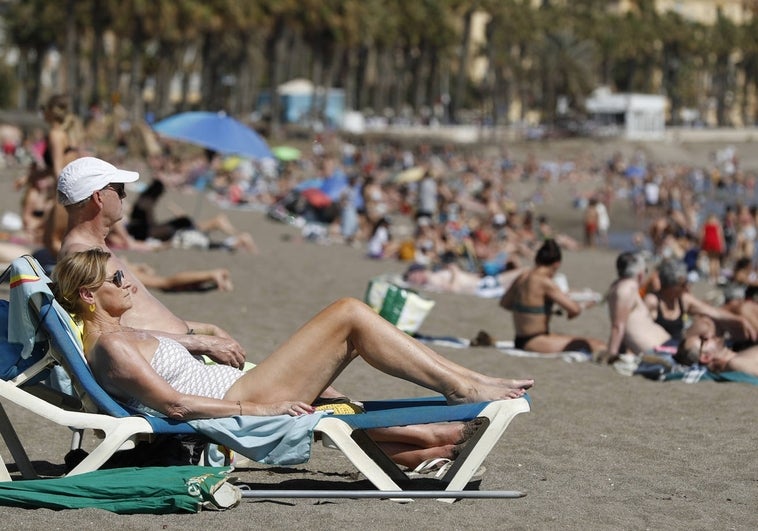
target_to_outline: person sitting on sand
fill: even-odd
[[[680,344],[673,358],[680,364],[689,366],[697,364],[704,365],[712,372],[737,371],[758,377],[758,346],[753,346],[743,350],[736,352],[726,346],[724,338],[716,335],[706,337],[688,336]]]
[[[409,266],[402,278],[413,287],[435,291],[464,294],[477,295],[496,289],[506,290],[512,283],[526,268],[519,268],[506,271],[497,275],[489,275],[483,276],[461,269],[456,263],[450,263],[437,270],[432,270],[421,264],[414,263]]]
[[[739,307],[732,311],[711,305],[699,299],[688,290],[688,278],[686,265],[682,261],[671,259],[664,259],[658,264],[657,271],[660,288],[656,293],[647,292],[645,296],[645,302],[650,313],[655,322],[667,331],[673,340],[679,341],[683,338],[688,316],[699,315],[711,318],[716,324],[720,334],[729,333],[733,341],[740,343],[749,342],[754,342],[756,338],[756,330],[749,320],[739,313]]]
[[[223,364],[206,364],[200,357],[195,357],[169,334],[157,331],[139,330],[123,325],[121,317],[135,306],[129,279],[110,259],[110,252],[94,249],[70,253],[58,263],[54,274],[56,299],[83,324],[83,343],[85,356],[95,378],[106,391],[134,408],[150,413],[156,411],[172,419],[184,420],[242,415],[285,415],[296,416],[313,413],[316,409],[311,405],[346,367],[359,356],[383,373],[401,378],[442,394],[450,405],[517,398],[533,385],[533,380],[512,380],[488,376],[455,364],[404,333],[357,299],[345,298],[336,301],[316,315],[259,364],[245,372]],[[465,436],[465,427],[459,423],[448,429],[449,443]],[[438,453],[449,451],[439,447]]]
[[[660,347],[674,349],[677,341],[672,341],[671,335],[659,324],[654,321],[640,293],[647,273],[647,267],[642,253],[624,252],[617,257],[616,264],[617,278],[610,286],[607,297],[611,326],[608,350],[605,361],[613,362],[622,354],[628,351],[635,354],[649,353]]]
[[[566,351],[584,351],[596,355],[606,350],[606,344],[598,339],[553,333],[549,332],[549,324],[556,304],[565,310],[569,319],[577,317],[586,308],[595,303],[590,301],[583,306],[565,293],[553,279],[561,265],[562,255],[560,248],[554,240],[548,238],[538,250],[535,257],[535,266],[520,274],[500,300],[500,306],[511,312],[516,333],[514,344],[515,348],[544,353],[554,353]]]
[[[682,323],[681,332],[677,323],[681,319],[684,324],[684,316],[681,311],[677,316],[667,313],[663,319],[655,320],[641,295],[642,285],[647,273],[645,258],[642,253],[624,252],[617,257],[616,266],[618,277],[611,285],[607,296],[611,326],[608,348],[607,361],[612,362],[621,354],[628,352],[637,355],[656,354],[654,353],[673,354],[682,337],[698,337],[704,334],[718,334],[724,332],[719,330],[711,315],[721,315],[721,311],[714,311],[710,305],[698,300],[693,308],[707,307],[705,313],[692,313],[689,325],[686,329]],[[659,286],[664,281],[667,286],[667,296],[673,284],[683,283],[686,278],[686,268],[672,267],[665,265],[662,276],[659,271],[655,281]],[[726,318],[727,323],[735,322],[733,318]],[[683,308],[679,303],[678,297],[675,306]],[[670,331],[676,333],[678,337],[672,337]],[[666,323],[666,315],[671,322]],[[667,324],[668,330],[661,323]]]

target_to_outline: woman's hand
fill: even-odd
[[[280,415],[299,416],[315,412],[316,408],[304,402],[294,401],[284,401],[282,402],[267,404],[261,404],[246,402],[241,402],[242,415],[272,416]]]
[[[259,406],[264,411],[261,415],[281,415],[298,416],[312,413],[316,411],[314,407],[304,402],[294,401],[285,401],[285,402],[270,404],[263,404]]]

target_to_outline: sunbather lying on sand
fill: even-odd
[[[433,271],[423,265],[413,263],[404,274],[404,280],[414,287],[435,291],[475,295],[481,294],[493,289],[500,289],[504,292],[525,268],[520,268],[506,271],[495,276],[483,276],[463,270],[455,264],[449,264],[437,271]]]
[[[160,275],[156,270],[147,264],[141,263],[131,265],[131,269],[146,287],[168,292],[185,291],[200,291],[216,289],[223,291],[230,291],[234,288],[229,271],[224,268],[219,268],[207,270],[186,270],[167,276]]]
[[[677,362],[686,365],[700,364],[706,366],[713,372],[738,371],[758,377],[758,345],[736,352],[726,346],[723,338],[718,336],[704,337],[691,336],[684,339],[679,346],[674,358]]]

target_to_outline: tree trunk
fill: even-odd
[[[345,110],[357,110],[358,100],[356,96],[356,87],[360,86],[358,83],[358,58],[359,48],[352,46],[346,50],[346,68],[343,85],[345,92]]]
[[[93,22],[93,35],[92,52],[90,64],[90,72],[91,88],[87,103],[88,105],[97,104],[101,102],[102,97],[100,80],[101,60],[103,48],[103,30],[105,26],[100,15],[103,11],[100,6],[100,2],[95,1],[92,5],[92,9],[91,14]]]
[[[65,58],[66,72],[64,84],[62,85],[63,91],[71,96],[72,102],[72,110],[79,110],[80,96],[78,74],[77,35],[75,12],[75,8],[76,0],[68,0],[66,4],[65,37]]]
[[[127,105],[126,105],[133,123],[143,120],[144,114],[144,105],[142,95],[143,58],[143,49],[145,38],[144,29],[138,17],[135,21],[135,28],[132,40],[132,45],[131,70],[129,82],[129,89],[126,99]]]
[[[281,79],[283,70],[284,55],[286,48],[288,33],[287,27],[283,18],[278,18],[275,23],[273,31],[267,43],[267,50],[266,57],[268,58],[269,86],[271,107],[270,126],[269,136],[272,138],[279,138],[281,133],[281,99],[277,89],[281,83]]]
[[[463,25],[463,33],[458,58],[458,70],[456,74],[455,87],[450,103],[450,115],[451,119],[455,124],[458,120],[458,112],[464,101],[468,71],[468,62],[471,43],[471,23],[474,12],[474,9],[468,9],[464,15]]]

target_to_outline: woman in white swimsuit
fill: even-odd
[[[84,353],[97,381],[116,398],[148,408],[174,419],[182,420],[240,415],[300,415],[314,412],[311,405],[353,359],[359,356],[381,371],[410,381],[443,394],[451,404],[521,397],[534,380],[510,380],[486,376],[453,363],[402,332],[379,316],[372,309],[356,299],[340,299],[312,318],[282,345],[253,369],[244,373],[225,365],[206,365],[171,338],[170,334],[131,329],[120,325],[120,316],[132,306],[131,287],[126,277],[109,262],[110,253],[97,249],[67,255],[55,268],[56,296],[62,306],[84,322]],[[462,432],[458,426],[456,437]]]

